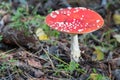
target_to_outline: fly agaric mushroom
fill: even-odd
[[[94,11],[83,7],[79,7],[73,8],[69,7],[67,8],[63,8],[59,10],[54,11],[49,14],[46,17],[46,21],[45,19],[46,24],[52,28],[53,29],[57,30],[61,32],[65,32],[66,33],[71,34],[71,60],[73,60],[77,62],[78,62],[80,57],[81,57],[81,52],[79,48],[78,39],[78,35],[76,34],[83,34],[92,32],[97,30],[103,26],[104,22],[103,18],[97,13]]]

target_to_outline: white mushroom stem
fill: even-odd
[[[78,37],[78,35],[76,34],[72,34],[71,37],[71,60],[74,61],[79,62],[79,59],[81,55],[81,52],[79,48]]]

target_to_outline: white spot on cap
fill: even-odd
[[[62,27],[64,24],[64,22],[57,22],[54,24],[58,24],[59,27]]]
[[[78,28],[76,27],[75,25],[74,29]]]
[[[78,32],[84,31],[83,30],[83,29],[79,29]]]
[[[81,16],[84,17],[84,15]]]
[[[66,11],[67,16],[70,16],[71,12],[70,11]]]
[[[99,23],[100,21],[101,20],[96,20],[96,23]]]
[[[83,27],[83,25],[79,25],[82,27]]]
[[[63,8],[60,8],[60,10],[63,10]]]
[[[97,27],[99,28],[101,26],[98,25]]]
[[[67,14],[67,12],[65,11],[63,11],[63,14]]]
[[[55,11],[57,15],[58,13],[59,15],[59,11]]]
[[[69,12],[67,15],[68,16],[70,16]]]
[[[63,31],[63,29],[59,30],[62,31]]]
[[[59,27],[54,28],[57,30],[58,28]]]
[[[52,18],[56,18],[57,16],[58,15],[54,15],[52,12],[50,15]]]
[[[88,26],[88,23],[86,23],[85,26]]]
[[[68,7],[68,9],[72,9],[72,7]]]
[[[68,25],[68,22],[65,22],[66,25]]]
[[[79,9],[79,7],[74,8],[77,9]]]
[[[78,8],[75,8],[75,11],[72,11],[75,13],[79,11]]]
[[[66,30],[66,32],[71,32],[68,30]]]
[[[83,18],[79,18],[82,20],[83,20]]]
[[[72,26],[72,23],[69,23],[69,26]]]
[[[83,7],[79,7],[79,9],[85,10],[87,9]]]

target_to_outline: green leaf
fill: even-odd
[[[0,41],[4,38],[2,37],[4,36],[0,35]]]
[[[89,79],[87,80],[111,80],[109,78],[103,75],[96,73],[91,73]]]
[[[68,69],[71,73],[78,68],[79,64],[73,61],[71,61],[69,66]]]
[[[118,25],[120,24],[120,15],[118,11],[116,10],[114,15],[113,13],[113,20],[117,26]]]
[[[120,34],[115,34],[113,37],[120,43]]]
[[[100,47],[95,47],[94,55],[95,54],[96,55],[96,59],[94,60],[103,60],[104,58],[104,54],[101,49]]]

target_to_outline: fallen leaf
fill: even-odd
[[[44,29],[38,28],[37,27],[36,34],[40,41],[41,40],[48,40],[49,38],[48,37],[43,30]]]
[[[90,80],[97,80],[97,78],[98,74],[96,73],[91,73],[90,76]]]
[[[120,34],[116,34],[112,36],[115,38],[120,44]]]
[[[114,15],[113,13],[113,20],[115,23],[115,24],[119,25],[120,23],[120,13],[117,11],[116,10]]]
[[[109,78],[103,75],[96,73],[91,73],[90,76],[90,80],[111,80]]]
[[[5,14],[7,15],[4,15],[2,19],[4,22],[5,23],[11,22],[10,21],[11,17],[10,14]]]
[[[29,65],[36,68],[40,68],[41,70],[42,66],[41,63],[36,61],[35,60],[31,58],[32,59],[29,59],[27,60]]]
[[[7,11],[0,9],[0,14],[4,15],[5,13],[6,15]]]
[[[93,52],[95,56],[96,55],[95,61],[96,60],[103,60],[104,58],[104,54],[100,48],[99,47],[95,47],[95,51]]]

